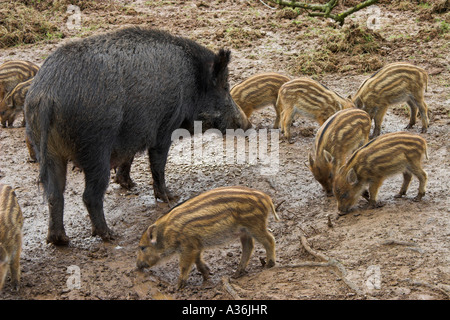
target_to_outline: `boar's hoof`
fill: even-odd
[[[93,227],[92,234],[92,236],[97,236],[101,237],[103,241],[111,241],[115,239],[116,237],[115,233],[107,227],[106,230],[100,230],[96,228]]]
[[[120,174],[116,175],[114,182],[119,184],[122,188],[129,190],[136,186],[136,182],[135,184],[132,179],[128,176],[128,177],[123,176],[125,175],[118,175]]]
[[[427,132],[427,128],[426,127],[422,127],[421,132],[422,133],[426,133]]]
[[[69,239],[67,235],[66,235],[64,231],[60,232],[49,231],[48,235],[47,236],[47,243],[51,243],[55,245],[66,245],[69,243]]]
[[[170,204],[170,200],[176,200],[177,197],[170,192],[167,188],[164,188],[162,191],[157,189],[158,188],[154,188],[154,194],[156,199],[158,199],[162,200],[162,201]]]
[[[403,129],[412,129],[414,125],[415,124],[409,124]]]

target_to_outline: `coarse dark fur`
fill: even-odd
[[[109,183],[110,169],[118,167],[117,178],[122,185],[131,186],[130,169],[134,155],[138,152],[148,150],[155,197],[168,202],[173,197],[166,187],[164,171],[173,131],[178,128],[193,128],[193,120],[200,120],[204,130],[213,127],[225,132],[227,128],[246,128],[250,126],[246,117],[233,101],[229,93],[228,68],[230,52],[222,49],[216,54],[191,40],[174,36],[162,31],[133,27],[116,31],[72,42],[62,46],[47,58],[28,93],[25,104],[27,132],[35,149],[40,166],[40,178],[48,198],[50,214],[48,242],[63,244],[68,243],[63,224],[63,193],[65,186],[67,161],[72,160],[85,174],[85,188],[83,200],[88,210],[93,228],[93,235],[98,235],[106,240],[111,238],[111,232],[106,223],[103,211],[103,196]]]

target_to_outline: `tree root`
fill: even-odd
[[[230,283],[228,278],[226,277],[222,277],[222,283],[224,288],[229,295],[235,300],[242,300],[242,299],[234,289],[232,285]]]
[[[337,269],[344,283],[352,290],[358,295],[365,296],[365,294],[352,282],[346,278],[347,272],[344,266],[338,261],[334,259],[330,258],[323,254],[315,251],[310,247],[305,237],[306,236],[301,235],[300,239],[302,245],[308,253],[309,253],[323,262],[305,262],[291,265],[275,266],[275,268],[287,268],[310,267],[333,267]]]

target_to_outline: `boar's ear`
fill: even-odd
[[[347,180],[351,185],[355,185],[358,181],[358,179],[355,171],[352,167],[347,174]]]
[[[216,55],[214,60],[213,69],[213,78],[214,84],[217,84],[217,81],[224,75],[224,71],[225,71],[228,65],[230,60],[231,54],[230,50],[220,49],[218,53]]]
[[[332,163],[334,161],[334,157],[329,152],[325,150],[323,150],[323,155],[325,159],[328,163]]]
[[[149,226],[146,232],[147,234],[148,239],[149,239],[151,244],[154,245],[156,245],[157,241],[157,229],[155,224]]]

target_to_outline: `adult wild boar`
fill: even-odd
[[[118,168],[119,180],[132,183],[129,175],[131,163],[136,152],[148,150],[155,197],[167,201],[173,197],[166,187],[164,173],[172,132],[178,128],[192,128],[195,120],[202,121],[202,129],[216,128],[225,133],[226,129],[249,128],[250,124],[241,110],[233,101],[229,92],[228,75],[229,51],[222,49],[216,54],[191,40],[174,36],[162,31],[132,27],[68,43],[59,48],[46,59],[28,92],[25,104],[27,132],[35,149],[40,166],[40,180],[43,184],[50,212],[47,242],[66,245],[69,241],[63,225],[63,212],[67,162],[70,160],[84,172],[85,182],[83,201],[88,210],[92,225],[92,233],[106,240],[114,238],[106,223],[103,210],[103,197],[109,182],[111,168]]]

